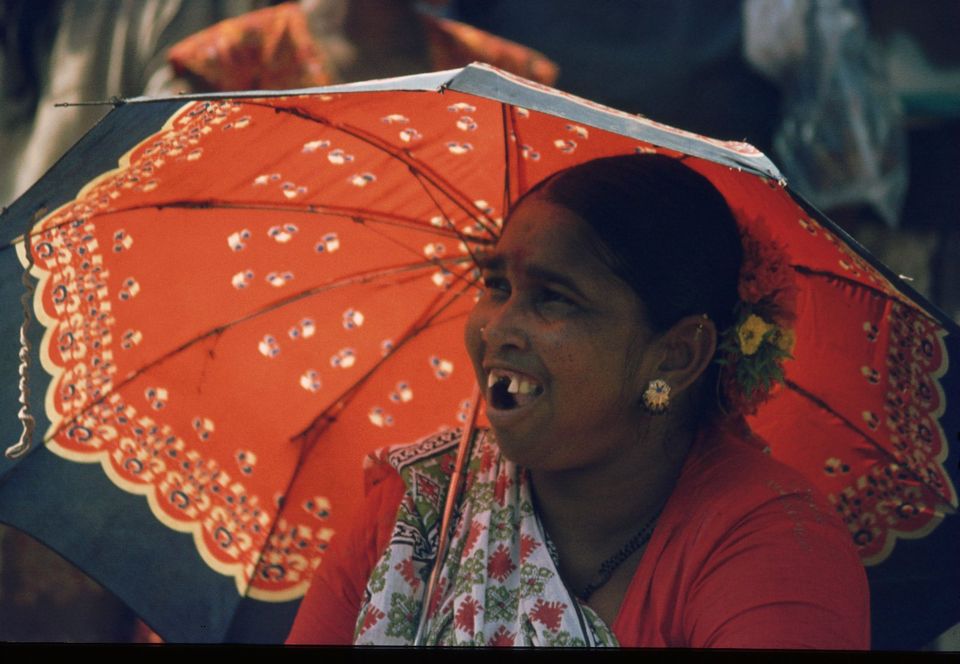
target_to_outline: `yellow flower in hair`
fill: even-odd
[[[739,343],[741,351],[746,357],[755,354],[759,348],[763,340],[763,336],[775,327],[758,316],[752,313],[739,327],[737,331]]]
[[[774,342],[779,349],[789,354],[792,354],[796,341],[796,337],[794,331],[791,329],[779,329],[774,339]]]

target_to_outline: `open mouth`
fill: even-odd
[[[487,385],[490,405],[496,410],[512,410],[527,405],[543,393],[543,386],[528,376],[505,370],[493,369],[488,375]]]

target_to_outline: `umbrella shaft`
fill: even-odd
[[[439,532],[436,554],[430,576],[424,593],[413,645],[418,646],[423,645],[428,615],[433,604],[433,597],[438,585],[443,561],[446,556],[449,543],[449,532],[452,525],[453,514],[461,493],[473,442],[480,402],[479,386],[475,384],[471,401],[472,405],[464,432],[459,445],[458,452],[447,495]]]

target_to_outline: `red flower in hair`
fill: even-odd
[[[745,226],[741,228],[741,241],[743,248],[743,259],[738,287],[738,293],[742,302],[755,306],[763,316],[780,326],[789,326],[795,320],[796,293],[791,266],[784,246],[774,240],[760,223],[752,224],[749,232]]]
[[[760,222],[743,223],[740,231],[743,255],[738,291],[740,301],[736,306],[736,323],[721,333],[717,363],[722,365],[721,384],[725,407],[730,412],[746,415],[755,414],[759,406],[769,398],[776,385],[784,381],[783,362],[791,357],[796,336],[791,328],[796,318],[796,288],[788,255],[783,245],[775,241]]]

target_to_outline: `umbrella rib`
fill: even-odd
[[[411,169],[412,174],[426,195],[430,198],[434,205],[441,214],[448,227],[457,237],[466,243],[467,239],[465,235],[457,228],[446,213],[434,194],[424,181],[422,173],[415,169]],[[494,238],[498,237],[498,229],[488,221],[484,215],[480,217],[472,217],[477,224]]]
[[[907,465],[903,464],[896,456],[879,444],[872,438],[861,430],[849,420],[837,411],[829,406],[825,401],[801,387],[797,383],[785,378],[784,385],[802,397],[808,400],[821,409],[838,419],[844,426],[858,435],[908,471],[913,476],[914,480],[921,484],[926,484],[923,479],[911,468]]]
[[[237,325],[295,302],[336,288],[365,283],[379,278],[397,275],[443,264],[454,264],[467,261],[466,256],[447,259],[438,259],[356,274],[304,290],[266,305],[255,311],[211,329],[183,343],[144,365],[123,379],[117,386],[95,399],[80,411],[61,423],[44,437],[43,444],[47,443],[82,416],[149,370],[194,345],[212,336],[219,335],[228,329]]]
[[[393,350],[377,362],[348,388],[332,401],[332,405],[321,413],[299,433],[292,436],[290,440],[301,442],[298,452],[298,462],[285,488],[284,496],[288,495],[292,487],[298,478],[300,471],[304,466],[304,460],[315,445],[324,429],[336,421],[338,413],[342,411],[360,390],[364,383],[368,380],[387,362],[398,355],[400,349],[413,339],[467,292],[469,286],[465,286],[462,290],[455,293],[441,306],[430,313],[432,306],[443,300],[448,293],[439,294],[428,309],[428,313],[418,321],[413,323],[400,339]],[[270,530],[266,536],[267,542],[276,529],[280,518],[275,518],[271,524]],[[261,550],[257,565],[265,552]],[[336,412],[330,413],[335,408]]]
[[[306,441],[308,436],[317,439],[322,426],[332,424],[336,419],[336,414],[331,414],[331,410],[341,411],[347,406],[350,399],[358,392],[360,387],[385,363],[396,355],[401,348],[411,341],[468,291],[476,282],[472,281],[467,281],[463,289],[454,293],[450,298],[439,307],[434,309],[435,305],[443,300],[447,293],[442,293],[435,298],[424,317],[414,322],[400,338],[391,352],[382,358],[333,401],[332,405],[315,417],[313,421],[300,432],[292,437],[293,440],[300,439]],[[301,458],[307,454],[313,445],[305,445],[301,451]]]
[[[286,212],[344,217],[365,222],[369,221],[432,232],[438,227],[427,226],[417,218],[360,208],[320,204],[310,204],[303,206],[251,203],[235,203],[215,200],[197,201],[184,200],[152,205],[143,205],[116,211],[119,212],[154,207],[160,210],[168,207],[188,209],[231,209],[270,212]],[[440,228],[440,232],[447,230]]]
[[[400,274],[431,266],[464,262],[466,257],[426,261],[413,265],[408,265],[355,275],[326,284],[292,295],[245,316],[217,327],[181,345],[137,370],[114,388],[93,401],[69,419],[61,423],[43,439],[43,444],[47,443],[83,415],[123,388],[142,374],[183,350],[211,336],[218,335],[230,327],[293,302],[331,289],[356,283],[363,283],[380,277]],[[426,328],[462,296],[476,282],[461,277],[466,283],[463,289],[455,293],[441,307],[431,311],[436,303],[442,301],[449,292],[440,293],[427,309],[429,313],[411,325],[391,353],[381,359],[337,399],[333,403],[342,409],[361,387],[383,364],[396,355],[399,350]],[[293,436],[291,440],[304,439],[317,424],[330,424],[337,418],[329,415],[329,407],[300,433]],[[287,487],[286,495],[296,478],[303,463],[298,463]],[[301,445],[299,456],[301,461],[313,445]],[[275,532],[278,519],[274,519],[266,540]]]
[[[421,221],[415,218],[353,207],[310,204],[306,206],[251,203],[236,203],[211,200],[183,200],[158,203],[148,203],[96,213],[92,216],[105,216],[153,208],[159,210],[166,208],[187,209],[229,209],[271,212],[286,212],[306,214],[319,214],[353,219],[422,230],[445,235],[449,237],[463,237],[454,230],[424,225]],[[45,232],[58,229],[73,223],[73,218],[66,221],[18,236],[8,243],[0,247],[0,252],[23,242],[27,238],[34,238]],[[484,238],[477,238],[476,241],[483,242]]]
[[[413,172],[414,177],[421,186],[426,194],[430,197],[434,204],[441,213],[448,226],[448,231],[451,231],[461,242],[475,264],[479,263],[471,243],[489,243],[494,242],[484,238],[475,236],[468,238],[466,234],[459,230],[444,212],[442,208],[428,187],[422,181],[419,173]],[[494,229],[487,228],[483,223],[477,220],[483,228],[489,232],[493,238],[497,238],[497,234]]]
[[[408,150],[399,149],[372,134],[361,129],[344,123],[336,123],[324,117],[314,115],[300,108],[283,107],[261,102],[249,101],[250,105],[269,108],[277,112],[287,113],[293,116],[330,127],[360,140],[405,164],[411,171],[418,172],[428,179],[435,187],[446,194],[450,200],[469,216],[482,223],[481,218],[477,216],[475,207],[466,195],[461,192],[439,174],[424,163],[414,158]]]
[[[513,115],[506,104],[501,103],[502,130],[504,145],[504,184],[503,205],[504,209],[503,214],[504,219],[508,218],[512,205],[512,193],[510,183],[511,173],[510,166],[511,162],[510,155],[511,134],[515,141],[519,140],[515,131],[515,124],[513,120]]]
[[[880,288],[863,283],[852,278],[827,271],[814,269],[801,265],[794,264],[790,266],[797,272],[803,275],[813,277],[817,277],[829,280],[837,280],[872,293],[877,296],[883,298],[888,301],[894,301],[912,306],[919,313],[921,313],[935,323],[940,324],[942,323],[911,301],[905,301],[892,295]]]

